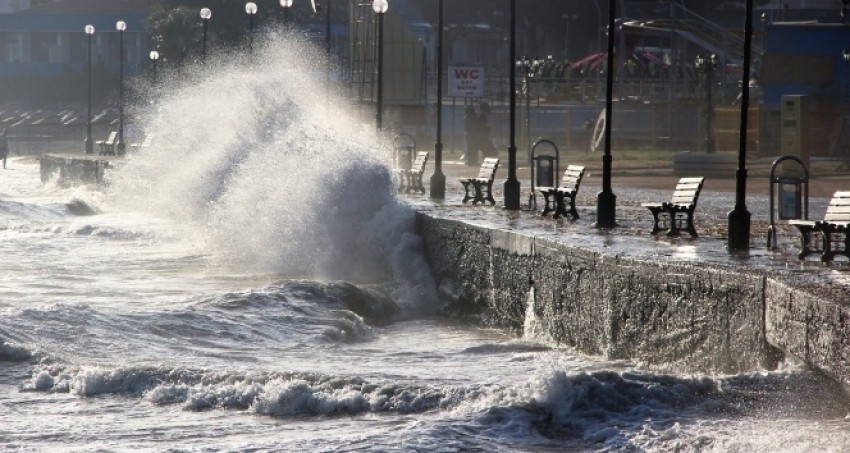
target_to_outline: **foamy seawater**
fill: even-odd
[[[137,114],[155,134],[151,144],[109,175],[109,186],[65,188],[40,182],[37,162],[13,158],[0,178],[0,450],[49,451],[695,451],[846,451],[850,446],[850,405],[842,389],[815,373],[789,363],[781,371],[722,376],[660,374],[632,364],[582,356],[550,344],[530,318],[523,338],[442,315],[409,207],[395,197],[387,168],[386,145],[317,88],[313,72],[296,70],[310,51],[279,45],[257,56],[262,65],[214,63],[215,70],[195,82],[173,81],[167,97]],[[68,204],[91,206],[94,215],[74,215]]]

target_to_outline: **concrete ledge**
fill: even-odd
[[[529,305],[544,333],[560,344],[572,347],[582,352],[612,359],[626,359],[659,369],[729,373],[774,368],[783,355],[773,346],[786,346],[794,352],[801,348],[793,337],[783,339],[782,322],[791,323],[794,315],[783,316],[777,308],[767,311],[776,321],[769,342],[766,333],[765,307],[774,302],[766,298],[782,291],[773,287],[767,276],[756,271],[697,263],[670,262],[591,251],[545,238],[539,238],[516,232],[489,228],[417,213],[417,226],[426,243],[426,252],[444,297],[456,304],[481,310],[487,323],[521,332],[527,320]]]
[[[785,351],[837,379],[846,385],[850,384],[850,311],[848,307],[850,300],[830,300],[809,293],[786,283],[769,280],[766,289],[769,302],[766,307],[766,333],[768,341]]]
[[[112,160],[106,157],[90,155],[48,155],[41,156],[40,161],[40,173],[41,181],[44,183],[52,179],[56,179],[60,185],[70,185],[82,183],[95,184],[102,183],[105,170],[112,166]]]

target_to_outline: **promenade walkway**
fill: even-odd
[[[521,168],[518,172],[522,189],[522,211],[512,212],[502,210],[502,186],[507,174],[506,168],[500,168],[494,186],[497,206],[462,204],[463,190],[456,178],[475,174],[477,167],[468,167],[459,162],[449,160],[443,163],[447,180],[445,201],[441,203],[432,202],[427,195],[411,195],[405,198],[418,210],[429,212],[439,217],[457,219],[489,227],[510,230],[519,230],[532,236],[549,238],[607,254],[632,256],[655,260],[680,261],[695,261],[764,272],[790,282],[826,299],[850,304],[850,263],[840,257],[829,265],[819,262],[819,256],[811,256],[805,261],[798,260],[799,234],[795,228],[778,219],[778,248],[774,251],[767,250],[766,241],[769,218],[769,184],[766,177],[750,177],[747,189],[747,208],[752,215],[750,250],[732,253],[727,252],[727,214],[734,207],[735,183],[731,178],[707,178],[695,216],[695,221],[700,237],[693,239],[686,235],[671,239],[663,235],[651,236],[652,216],[646,208],[639,205],[643,202],[668,200],[678,177],[647,169],[615,174],[612,179],[613,191],[617,197],[617,228],[602,230],[593,227],[596,215],[596,198],[601,189],[601,173],[592,167],[583,181],[576,203],[581,218],[575,221],[567,219],[555,220],[550,217],[542,217],[527,207],[530,188],[527,170]],[[809,217],[816,219],[822,217],[830,197],[835,190],[850,190],[850,177],[842,174],[813,179],[810,183]],[[429,165],[425,178],[426,184],[433,170]]]

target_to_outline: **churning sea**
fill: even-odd
[[[631,363],[584,356],[534,335],[534,318],[522,336],[483,327],[473,319],[460,320],[446,314],[414,230],[412,210],[394,192],[388,170],[389,148],[316,81],[324,64],[308,50],[280,39],[248,60],[213,59],[210,67],[173,75],[154,88],[139,84],[141,103],[131,113],[153,140],[107,174],[107,185],[62,187],[55,181],[41,182],[37,161],[14,157],[0,174],[0,451],[375,451],[465,452],[470,451],[755,452],[850,451],[850,401],[839,386],[796,364],[786,363],[778,370],[727,376],[662,374]]]

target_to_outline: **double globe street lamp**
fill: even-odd
[[[256,3],[252,2],[247,2],[245,5],[245,11],[249,17],[249,51],[253,52],[253,29],[254,17],[257,12],[257,7]]]
[[[704,75],[705,91],[705,149],[706,153],[715,153],[715,145],[713,129],[713,121],[714,117],[712,93],[713,75],[718,63],[718,58],[716,54],[712,54],[706,57],[701,54],[696,56],[695,63],[696,69]]]
[[[203,50],[203,61],[206,62],[207,52],[207,30],[208,22],[211,17],[211,10],[205,7],[200,9],[200,18],[202,19],[203,27],[203,38],[202,42]]]
[[[383,61],[383,31],[384,15],[388,9],[388,0],[374,0],[372,5],[373,11],[378,15],[378,32],[377,87],[377,96],[376,101],[377,105],[376,120],[377,129],[382,130],[382,91]]]
[[[150,59],[152,64],[153,84],[157,84],[157,62],[160,56],[158,51],[154,50],[153,50],[149,52],[149,57]]]
[[[289,11],[293,4],[293,0],[280,0],[280,6],[284,8],[284,23],[288,23],[289,21]]]
[[[91,113],[92,97],[92,85],[91,81],[92,77],[92,58],[91,43],[92,37],[95,32],[94,26],[90,25],[85,25],[84,30],[87,37],[87,84],[88,88],[87,97],[87,133],[85,143],[85,151],[87,155],[93,153],[93,144],[91,134],[91,123],[92,117]]]
[[[437,95],[436,128],[435,157],[434,172],[431,176],[430,181],[430,198],[439,200],[444,199],[446,178],[442,171],[442,152],[443,146],[442,141],[442,88],[443,66],[443,0],[438,0],[438,18],[437,51]]]
[[[509,87],[510,99],[508,162],[508,176],[503,185],[504,203],[504,209],[509,210],[520,210],[520,184],[516,174],[516,168],[517,164],[516,159],[515,123],[516,117],[516,71],[514,67],[516,59],[516,0],[511,0],[510,5],[510,42],[509,57],[511,66],[510,70]]]
[[[531,59],[525,56],[524,56],[516,61],[516,68],[522,71],[525,96],[526,109],[525,116],[526,138],[527,138],[529,153],[529,159],[531,158],[530,151],[532,142],[531,133],[531,103],[531,88],[530,81],[535,70],[536,70],[543,61],[537,58]]]
[[[124,129],[124,115],[123,111],[124,97],[124,88],[123,65],[124,61],[123,50],[123,41],[124,33],[127,27],[126,22],[120,20],[116,22],[116,29],[119,33],[119,124],[117,152],[118,155],[123,155],[125,150]]]

